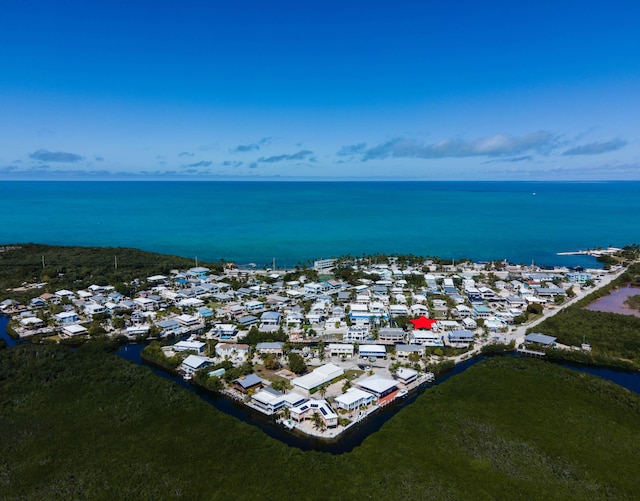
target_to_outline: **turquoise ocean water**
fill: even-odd
[[[592,258],[556,256],[556,252],[640,243],[640,182],[259,182],[1,182],[0,187],[0,244],[33,242],[66,245],[126,246],[208,260],[224,259],[241,263],[271,263],[274,257],[278,268],[316,259],[347,254],[404,253],[451,258],[469,257],[475,260],[508,259],[513,262],[555,265],[593,265]]]

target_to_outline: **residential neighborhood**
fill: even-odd
[[[312,435],[332,438],[370,414],[423,384],[434,382],[433,368],[443,362],[465,360],[486,344],[513,341],[518,328],[561,305],[612,271],[549,269],[498,262],[486,263],[464,262],[444,264],[430,260],[417,262],[392,257],[378,263],[356,259],[323,259],[310,268],[277,271],[229,266],[220,275],[203,266],[142,278],[129,285],[130,295],[110,284],[95,284],[81,290],[61,290],[42,293],[25,305],[10,299],[0,302],[0,310],[12,318],[11,327],[22,338],[36,336],[54,342],[69,342],[100,334],[123,336],[131,342],[152,342],[147,349],[161,366],[169,365],[186,379],[210,387],[265,414],[277,416],[284,425]],[[554,345],[555,339],[540,333],[516,339],[523,355],[539,354],[538,348]],[[43,289],[46,284],[29,284]]]

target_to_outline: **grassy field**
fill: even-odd
[[[339,456],[297,450],[270,438],[257,429],[219,412],[192,393],[112,354],[93,342],[75,352],[60,346],[20,346],[0,351],[0,498],[9,499],[363,499],[631,499],[640,497],[640,476],[636,475],[640,445],[640,397],[610,383],[544,362],[511,358],[495,358],[481,363],[426,392],[353,451]]]

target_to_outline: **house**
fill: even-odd
[[[310,373],[300,377],[294,378],[291,382],[295,388],[297,388],[303,392],[308,392],[343,375],[345,370],[332,363],[328,363],[315,369]]]
[[[292,408],[301,406],[304,403],[308,401],[308,398],[295,392],[291,392],[287,394],[283,394],[267,387],[256,392],[252,397],[252,403],[264,412],[268,414],[274,414],[284,407]]]
[[[229,339],[236,336],[238,332],[238,330],[236,326],[232,324],[215,324],[211,331],[212,335],[221,339]]]
[[[538,333],[532,333],[525,336],[525,343],[529,343],[538,345],[544,347],[549,347],[553,345],[558,338]]]
[[[415,353],[421,356],[424,354],[424,348],[417,344],[411,344],[407,345],[396,345],[396,356],[399,358],[408,358],[411,354]]]
[[[212,364],[212,362],[210,359],[196,355],[190,355],[185,358],[179,368],[183,372],[188,375],[192,375],[198,370]]]
[[[156,301],[153,300],[146,297],[139,297],[132,300],[138,308],[143,311],[151,311],[155,309],[157,305]]]
[[[592,280],[592,276],[590,273],[580,272],[570,272],[565,275],[568,281],[582,285],[591,280]]]
[[[73,324],[65,324],[62,329],[62,334],[68,336],[72,336],[83,335],[87,333],[87,329],[81,325]]]
[[[356,382],[356,386],[372,394],[378,400],[387,396],[397,391],[397,381],[376,374]]]
[[[84,309],[86,314],[88,315],[92,315],[101,314],[106,312],[106,307],[103,305],[95,302],[91,302],[84,305]]]
[[[283,350],[284,342],[261,342],[256,345],[256,352],[264,354],[272,354],[280,356],[283,354]]]
[[[172,319],[167,320],[159,321],[155,324],[161,331],[161,336],[166,336],[170,335],[175,334],[180,331],[180,324],[176,321]]]
[[[244,306],[247,312],[258,312],[264,309],[264,303],[261,301],[256,300],[252,300],[245,303]]]
[[[194,327],[201,326],[200,321],[197,317],[187,314],[183,314],[175,317],[176,322],[177,322],[183,327]]]
[[[492,310],[488,307],[484,305],[474,305],[473,308],[473,317],[477,319],[478,318],[485,319],[491,316],[492,314]]]
[[[252,315],[244,315],[238,319],[238,323],[242,325],[244,327],[248,327],[255,324],[259,322],[258,318]]]
[[[401,367],[396,373],[394,377],[401,383],[405,385],[410,384],[416,380],[418,375],[418,371],[409,368]]]
[[[347,332],[343,335],[343,340],[349,342],[361,342],[367,340],[369,337],[369,330],[368,326],[364,325],[353,325],[348,327]]]
[[[240,344],[218,343],[215,347],[216,355],[222,358],[227,358],[232,359],[242,360],[247,358],[249,353],[249,345],[245,344]]]
[[[259,389],[262,385],[262,379],[257,376],[257,375],[252,373],[240,378],[236,379],[233,383],[233,387],[237,390],[245,394],[252,390]]]
[[[359,345],[359,356],[365,358],[384,358],[386,355],[386,348],[382,345],[378,345],[373,344],[369,345]]]
[[[33,316],[29,316],[31,317],[21,318],[20,323],[21,327],[28,329],[36,329],[44,326],[44,322],[40,318]]]
[[[443,346],[443,343],[441,339],[441,335],[433,331],[429,330],[414,330],[409,333],[409,340],[411,344],[426,346]]]
[[[326,427],[331,428],[338,426],[338,415],[335,413],[326,400],[322,399],[323,400],[309,400],[301,405],[291,408],[290,411],[291,418],[299,422],[308,419],[313,419],[316,414],[321,418]]]
[[[450,344],[463,344],[468,345],[474,342],[475,338],[475,334],[468,330],[451,330],[448,335],[448,339]]]
[[[389,311],[391,316],[404,316],[408,315],[409,311],[406,305],[402,304],[394,304],[389,307]],[[422,309],[426,310],[426,307],[420,305]]]
[[[327,348],[328,353],[329,351],[329,356],[342,356],[350,358],[353,357],[355,348],[353,344],[343,343],[330,343]]]
[[[402,329],[398,328],[380,328],[378,334],[378,340],[384,342],[399,343],[405,341],[405,333]]]
[[[73,311],[65,311],[55,315],[55,319],[57,323],[64,325],[68,325],[73,324],[79,321],[79,318],[77,313]]]
[[[469,330],[473,330],[477,328],[477,322],[471,318],[463,318],[461,322],[463,328]]]
[[[351,411],[370,404],[374,401],[374,395],[358,388],[349,388],[347,392],[335,398],[335,401],[338,407],[347,411]]]
[[[206,343],[197,341],[190,341],[186,340],[184,341],[180,341],[174,344],[172,349],[176,352],[189,351],[194,351],[200,354],[204,353],[206,345]]]

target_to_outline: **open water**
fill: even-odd
[[[640,182],[0,182],[0,243],[32,243],[128,247],[213,261],[223,259],[241,264],[271,264],[275,257],[277,269],[312,260],[349,254],[401,253],[459,259],[465,257],[480,261],[507,259],[515,263],[532,263],[544,265],[593,266],[596,260],[585,256],[557,256],[556,252],[640,243]]]

